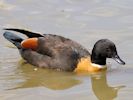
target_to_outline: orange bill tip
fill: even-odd
[[[30,38],[26,39],[21,42],[21,46],[24,48],[29,49],[36,50],[36,49],[38,45],[38,38]]]

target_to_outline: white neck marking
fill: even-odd
[[[105,65],[101,65],[93,63],[90,64],[94,67],[96,67],[102,69],[106,68],[106,66]]]

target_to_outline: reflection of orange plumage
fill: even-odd
[[[21,42],[21,46],[24,48],[36,50],[36,49],[38,45],[38,39],[36,38],[31,38],[27,39]]]

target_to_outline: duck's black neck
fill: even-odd
[[[102,65],[106,65],[106,57],[104,57],[100,55],[93,53],[92,52],[91,58],[91,62],[97,64]]]

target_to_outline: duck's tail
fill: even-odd
[[[6,28],[3,30],[7,30],[19,32],[25,35],[30,38],[37,37],[42,37],[44,36],[38,33],[31,32],[23,29],[11,28]]]
[[[23,39],[15,34],[14,34],[10,32],[5,32],[3,35],[6,39],[12,43],[19,49],[23,48],[21,47],[21,43],[23,40]]]

